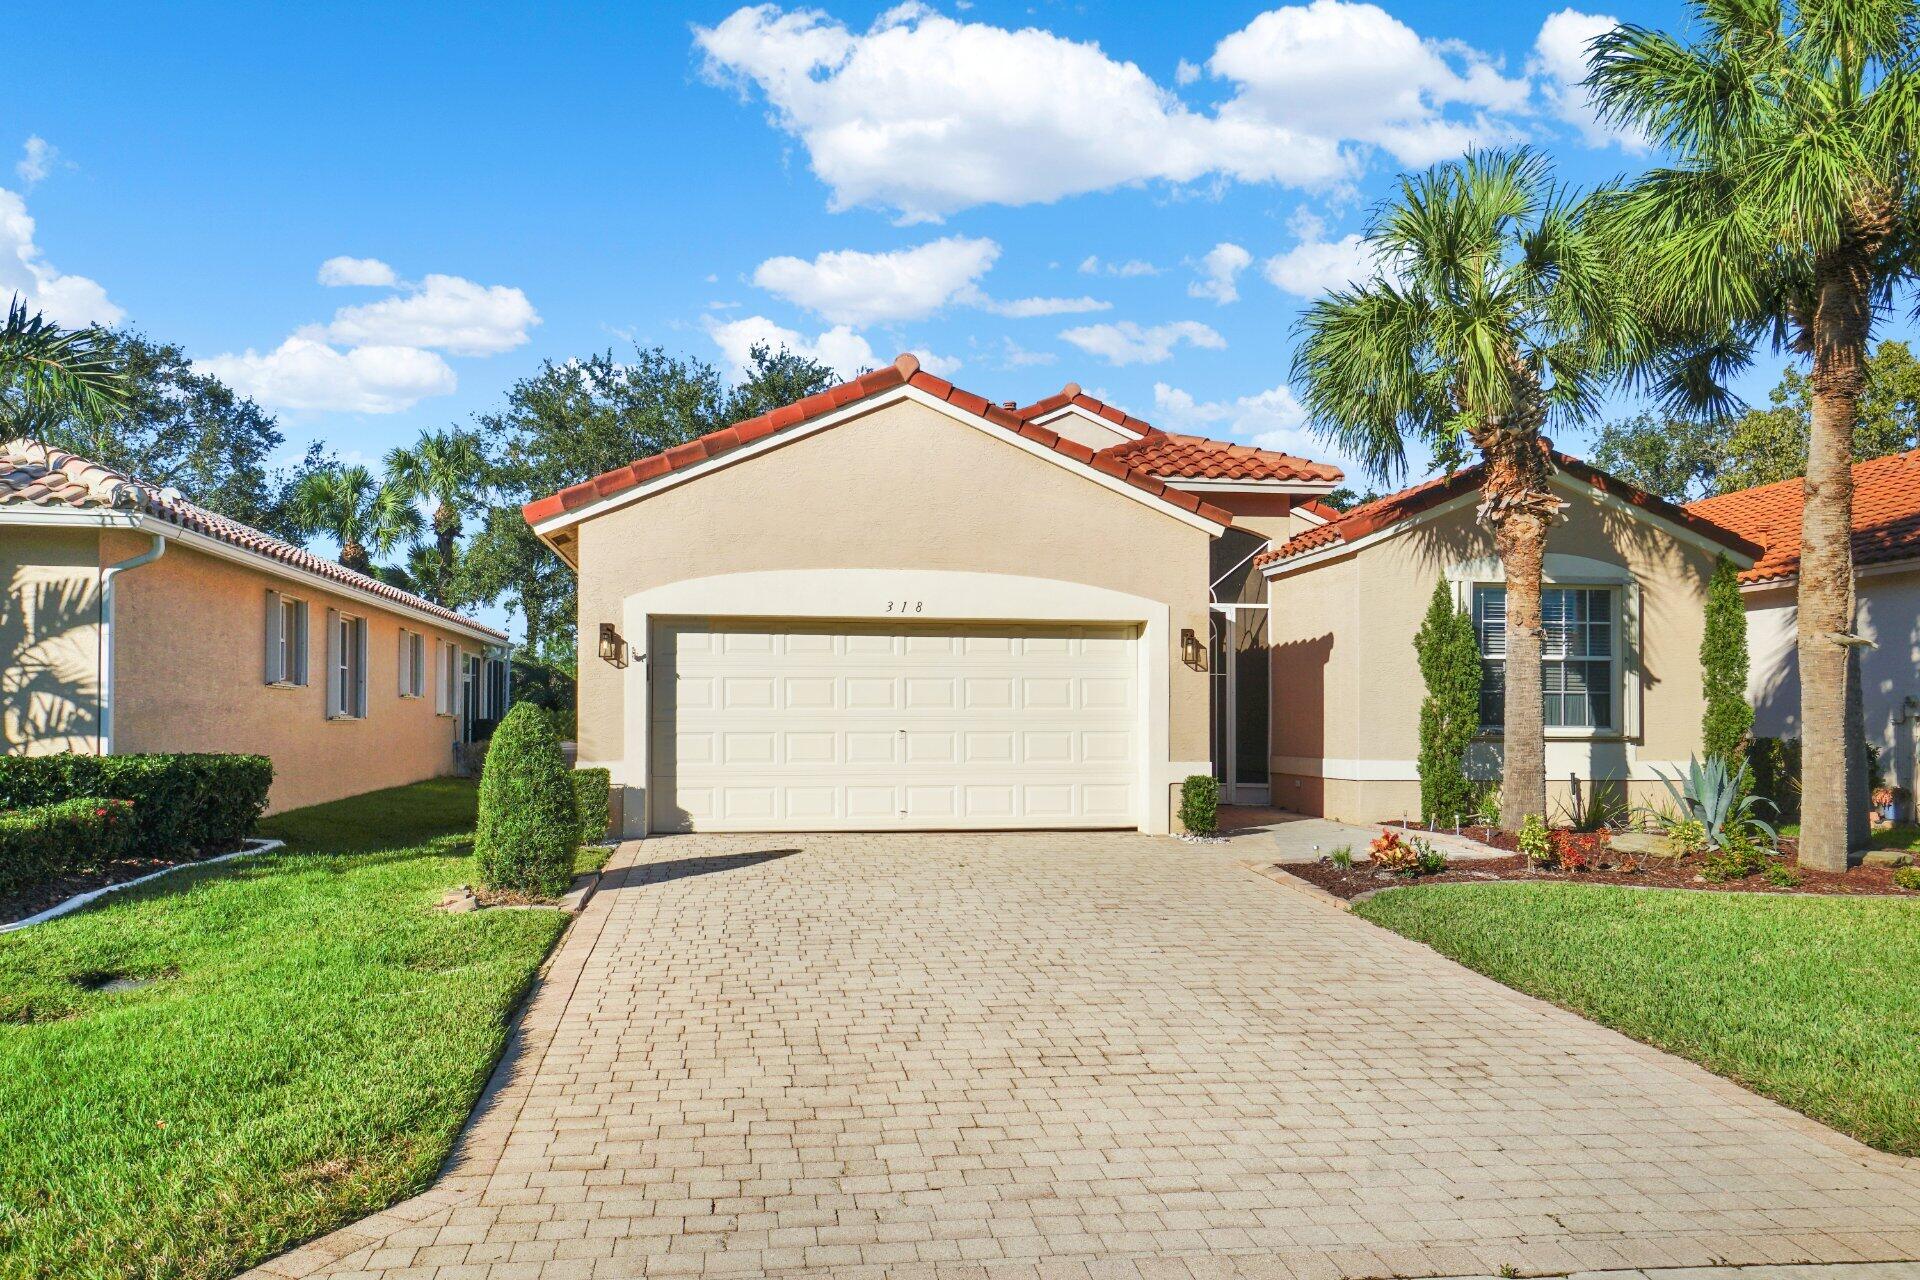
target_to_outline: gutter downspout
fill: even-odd
[[[103,568],[101,572],[101,622],[98,656],[99,698],[97,750],[101,756],[113,754],[113,685],[115,672],[114,583],[120,573],[153,563],[164,555],[168,545],[166,535],[154,533],[152,546],[145,552],[132,558]]]

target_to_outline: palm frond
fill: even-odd
[[[96,328],[66,329],[47,320],[42,313],[29,313],[24,300],[16,295],[9,302],[4,325],[0,325],[0,388],[15,405],[13,430],[32,423],[56,420],[71,414],[98,419],[106,416],[125,403],[128,394],[125,377],[110,356],[105,334]]]

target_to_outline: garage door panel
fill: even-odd
[[[712,621],[661,624],[649,650],[655,678],[650,731],[655,829],[896,828],[990,826],[1131,826],[1138,816],[1137,643],[1132,628],[1043,624],[780,623]]]

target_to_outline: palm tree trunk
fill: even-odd
[[[344,567],[361,574],[369,574],[371,566],[370,557],[364,545],[354,540],[345,540],[341,546],[339,563]]]
[[[1857,729],[1849,712],[1852,663],[1849,642],[1856,618],[1851,536],[1853,439],[1871,319],[1868,286],[1871,259],[1856,243],[1823,258],[1817,267],[1818,293],[1812,322],[1811,423],[1804,503],[1796,635],[1801,684],[1802,812],[1799,860],[1805,866],[1832,871],[1845,871],[1850,847],[1850,808],[1858,785],[1851,767]]]
[[[1510,512],[1496,525],[1495,542],[1506,575],[1506,644],[1504,693],[1503,770],[1501,789],[1501,826],[1510,831],[1518,830],[1527,814],[1546,815],[1542,671],[1542,574],[1548,519],[1541,511],[1522,509]]]
[[[432,517],[436,540],[441,590],[445,591],[452,580],[456,543],[462,525],[459,512],[444,502],[436,507]]]

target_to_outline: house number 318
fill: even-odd
[[[924,609],[924,601],[889,600],[885,611],[891,614],[922,613]]]

